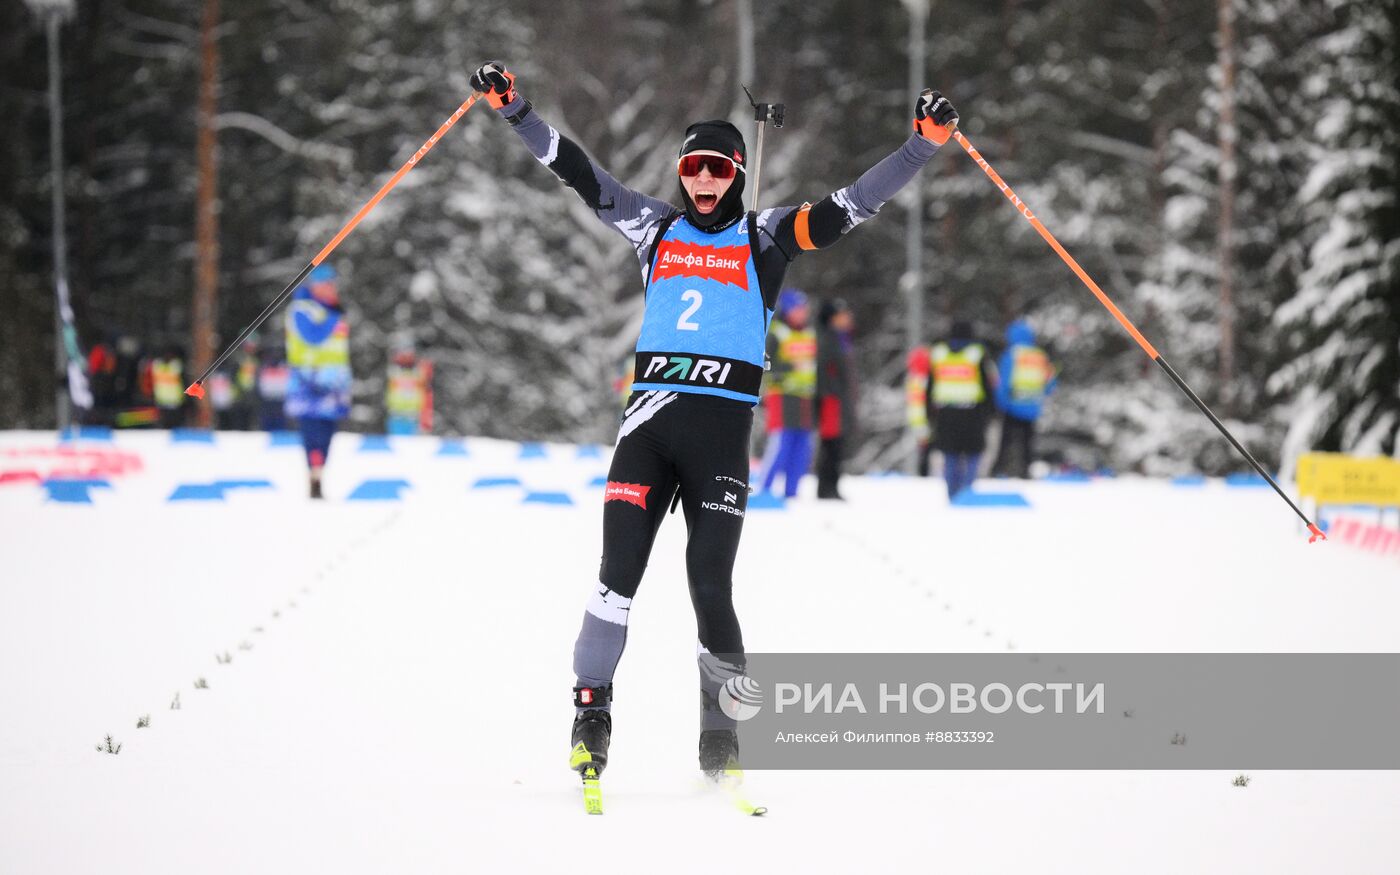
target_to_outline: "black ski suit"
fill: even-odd
[[[625,644],[628,611],[642,578],[656,533],[678,492],[688,531],[686,561],[701,654],[715,654],[737,671],[743,668],[743,640],[732,602],[732,572],[747,504],[752,403],[695,391],[695,386],[679,385],[635,391],[629,400],[620,429],[605,496],[603,551],[598,583],[587,604],[573,659],[579,687],[609,688]],[[745,238],[766,311],[771,314],[787,268],[803,251],[830,247],[854,226],[873,216],[935,153],[939,146],[916,134],[856,181],[812,205],[773,207],[755,215],[739,213],[701,231]],[[542,120],[521,97],[497,110],[509,120],[532,154],[574,190],[599,219],[622,234],[636,252],[647,292],[646,307],[653,307],[652,276],[658,246],[688,221],[682,208],[627,188],[591,161],[580,147]],[[707,729],[731,724],[720,713],[707,710],[703,718]],[[591,697],[578,705],[607,708],[609,699]],[[640,383],[648,365],[639,354],[636,373]]]

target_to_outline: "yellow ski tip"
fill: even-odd
[[[596,769],[591,765],[581,771],[583,785],[585,810],[588,815],[599,815],[603,813],[600,783]]]

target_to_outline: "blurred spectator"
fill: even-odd
[[[252,430],[255,419],[255,415],[258,404],[257,393],[257,379],[259,367],[258,352],[258,343],[254,337],[247,338],[235,358],[236,365],[232,380],[234,392],[234,399],[227,416],[220,420],[220,427],[236,430]]]
[[[838,487],[843,459],[855,430],[856,398],[857,385],[852,337],[854,326],[853,314],[846,302],[839,298],[824,301],[818,317],[816,398],[820,443],[817,462],[817,498],[842,500]]]
[[[349,328],[339,297],[336,271],[327,263],[315,268],[308,277],[308,284],[295,290],[286,320],[287,357],[290,373],[285,407],[287,414],[298,421],[308,462],[310,498],[322,499],[322,479],[332,439],[340,421],[348,415],[351,401],[351,376],[349,356]]]
[[[98,425],[112,425],[117,407],[116,392],[117,356],[109,336],[105,337],[93,345],[89,351],[86,365],[93,397],[93,405],[86,415],[87,424]]]
[[[909,353],[905,384],[907,426],[914,437],[918,477],[928,477],[930,470],[931,432],[928,414],[929,362],[929,347],[920,346]]]
[[[143,352],[140,342],[132,335],[120,335],[116,343],[116,362],[114,374],[113,393],[114,404],[117,409],[150,406],[153,402],[149,373],[142,366]]]
[[[252,426],[254,409],[256,405],[257,348],[255,341],[248,339],[232,359],[232,372],[220,370],[209,376],[206,384],[211,407],[214,413],[216,427],[225,430],[249,430]]]
[[[153,405],[153,383],[148,362],[144,360],[144,354],[139,341],[133,336],[124,334],[117,337],[115,344],[115,362],[111,377],[110,406],[108,410],[112,425],[119,428],[156,427],[160,425],[160,410]]]
[[[387,433],[398,435],[409,435],[431,432],[433,418],[431,381],[432,367],[430,362],[419,358],[410,348],[402,348],[395,351],[389,366],[386,385]]]
[[[929,350],[930,374],[928,397],[929,420],[934,430],[933,445],[944,455],[944,474],[950,500],[971,487],[976,478],[981,455],[985,450],[985,433],[988,417],[988,389],[996,387],[996,376],[985,347],[974,339],[971,323],[961,320],[954,323],[948,338],[933,345]]]
[[[1044,350],[1035,345],[1034,331],[1026,320],[1016,320],[1008,327],[1006,335],[1008,346],[999,359],[998,370],[1002,376],[995,393],[997,406],[1004,416],[998,453],[992,472],[994,476],[1028,477],[1033,458],[1035,425],[1042,412],[1045,399],[1053,392],[1056,382],[1055,370]]]
[[[801,478],[810,466],[812,454],[813,402],[816,388],[816,338],[808,326],[810,313],[806,293],[790,287],[779,294],[777,313],[767,340],[767,354],[771,365],[765,406],[769,439],[763,466],[762,491],[770,492],[779,473],[785,476],[785,497],[796,496]]]
[[[256,389],[259,429],[266,431],[285,431],[288,427],[285,406],[291,370],[287,366],[284,349],[270,345],[261,352],[257,373]]]
[[[227,372],[221,369],[216,371],[207,378],[205,384],[211,408],[214,416],[213,422],[215,428],[226,428],[236,401],[237,391],[234,380]]]
[[[177,345],[166,346],[163,354],[151,360],[147,368],[150,382],[150,393],[158,412],[160,427],[168,430],[185,426],[184,364],[182,351]]]

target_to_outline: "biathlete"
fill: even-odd
[[[645,289],[643,322],[635,354],[635,381],[622,419],[604,497],[603,550],[598,584],[588,600],[572,658],[575,677],[571,767],[595,781],[608,761],[614,674],[624,648],[629,614],[661,521],[678,500],[687,525],[686,570],[698,628],[702,700],[699,757],[701,769],[714,780],[737,765],[736,724],[718,706],[719,685],[744,670],[744,647],[732,600],[732,572],[747,506],[750,432],[764,368],[765,341],[786,270],[804,252],[831,247],[849,230],[875,215],[934,156],[958,116],[947,98],[927,91],[916,100],[912,134],[899,148],[847,186],[812,204],[769,208],[756,215],[742,207],[748,153],[740,131],[723,119],[697,122],[686,129],[677,158],[681,207],[626,188],[592,161],[578,145],[546,123],[516,88],[516,78],[499,62],[489,62],[474,72],[470,83],[508,121],[533,155],[582,198],[597,217],[624,236],[638,257]]]

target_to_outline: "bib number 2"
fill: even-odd
[[[703,295],[697,290],[691,289],[685,291],[681,297],[682,302],[690,302],[690,306],[681,314],[676,325],[677,330],[690,331],[698,331],[700,326],[695,322],[691,321],[691,317],[695,315],[703,303]]]

